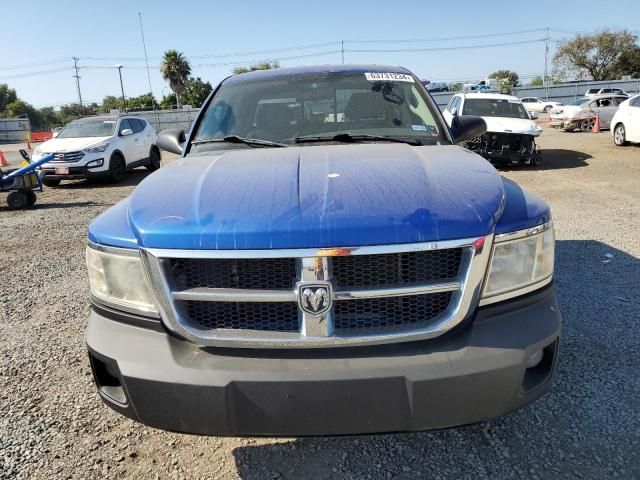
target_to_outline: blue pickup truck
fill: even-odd
[[[448,128],[432,99],[412,73],[400,67],[342,65],[277,69],[236,75],[223,80],[207,99],[190,132],[171,130],[160,133],[159,146],[182,157],[144,179],[130,195],[94,220],[88,230],[87,260],[92,304],[86,335],[90,362],[100,397],[109,407],[148,425],[169,430],[212,435],[323,435],[426,430],[467,424],[501,416],[538,398],[549,389],[557,360],[561,318],[553,285],[554,235],[549,205],[501,175],[484,159],[456,144],[485,132],[482,118],[457,116]]]

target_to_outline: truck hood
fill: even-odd
[[[43,153],[67,152],[78,151],[105,141],[112,137],[95,137],[73,138],[57,138],[57,137],[42,143],[39,147]]]
[[[526,134],[535,136],[540,135],[542,129],[536,125],[534,121],[529,119],[521,119],[502,117],[482,117],[485,121],[487,125],[487,132],[504,133]]]
[[[128,201],[128,220],[140,246],[152,248],[217,249],[255,249],[331,247],[421,242],[482,236],[492,232],[503,205],[504,187],[501,178],[493,167],[481,157],[456,146],[413,147],[405,144],[358,144],[233,150],[220,153],[189,156],[161,169],[141,182]]]

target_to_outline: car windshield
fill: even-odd
[[[346,133],[360,141],[379,141],[385,138],[366,138],[362,135],[403,139],[418,143],[449,142],[433,106],[413,76],[403,73],[381,73],[373,72],[322,72],[275,75],[260,79],[223,83],[207,106],[193,138],[195,151],[204,149],[235,148],[222,142],[225,137],[237,136],[246,139],[256,139],[288,145],[305,144],[304,139],[329,139],[336,136],[343,140]]]
[[[569,106],[578,106],[586,102],[591,101],[591,99],[585,98],[581,98],[577,100],[576,100],[573,102],[566,104]]]
[[[462,115],[472,115],[488,117],[500,117],[526,119],[530,119],[529,115],[520,101],[507,99],[487,99],[467,98],[464,103]]]
[[[73,138],[96,137],[104,137],[113,135],[115,128],[116,120],[106,120],[102,119],[90,120],[83,119],[70,122],[55,138]]]

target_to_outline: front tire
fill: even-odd
[[[37,196],[36,193],[32,190],[28,190],[30,191],[26,191],[25,193],[27,197],[28,206],[34,206],[37,200]]]
[[[614,142],[616,146],[625,146],[627,145],[625,128],[623,124],[619,124],[615,127],[614,134]]]
[[[120,155],[117,154],[112,156],[109,163],[108,178],[110,183],[116,184],[121,182],[125,174],[126,166],[124,158]]]
[[[582,132],[592,132],[593,128],[595,124],[595,119],[591,118],[590,118],[582,120],[580,127],[580,128]]]
[[[155,148],[154,148],[150,151],[149,160],[146,166],[147,170],[151,171],[152,172],[158,170],[161,166],[161,158],[159,150]]]
[[[47,179],[46,176],[42,179],[43,186],[44,185],[48,187],[56,187],[60,185],[61,181],[60,179]]]

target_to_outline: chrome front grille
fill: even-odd
[[[75,163],[80,161],[85,155],[82,151],[77,151],[75,152],[69,152],[63,153],[65,152],[54,153],[54,159],[50,162],[56,162]]]
[[[248,348],[315,347],[385,343],[430,338],[440,335],[462,321],[476,304],[488,260],[492,236],[462,240],[432,243],[326,249],[209,251],[142,249],[141,255],[163,319],[167,327],[187,339],[203,346],[231,346]],[[299,300],[315,288],[322,292],[321,303],[326,300],[326,312],[310,308],[311,302]]]

